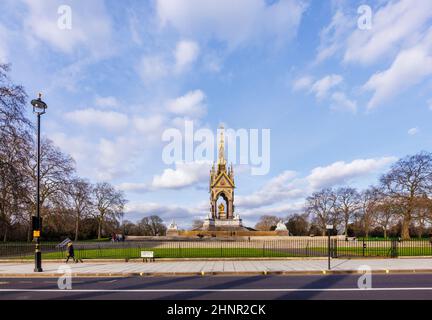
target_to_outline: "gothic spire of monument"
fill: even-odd
[[[224,127],[222,124],[220,127],[220,138],[218,152],[218,164],[220,165],[224,165],[226,164],[225,153],[225,146],[224,131]]]

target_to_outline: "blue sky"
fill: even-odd
[[[208,163],[179,163],[169,166],[162,161],[162,150],[166,144],[161,138],[164,129],[181,128],[184,119],[193,120],[195,128],[208,128],[215,131],[221,123],[232,129],[271,129],[271,170],[265,175],[253,176],[247,166],[236,166],[236,209],[247,225],[253,225],[261,214],[274,214],[283,217],[301,209],[305,196],[322,187],[350,184],[362,188],[376,182],[379,175],[401,156],[431,149],[432,81],[432,2],[428,0],[371,1],[243,0],[172,0],[128,1],[0,0],[0,61],[12,63],[12,80],[24,85],[31,98],[42,90],[49,109],[43,120],[43,132],[63,150],[75,157],[79,174],[93,181],[109,181],[125,191],[129,200],[125,218],[134,221],[148,214],[160,214],[168,224],[173,218],[183,227],[188,227],[193,219],[206,217],[208,210]],[[365,30],[358,25],[360,5],[368,5],[371,10],[371,28]],[[64,11],[57,12],[61,5],[69,6],[72,14],[71,29],[60,28],[57,23]]]

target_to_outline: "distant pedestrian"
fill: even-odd
[[[69,259],[72,258],[75,263],[82,262],[82,260],[80,259],[75,258],[74,251],[73,243],[71,242],[70,241],[67,245],[67,256],[66,263],[68,263]]]

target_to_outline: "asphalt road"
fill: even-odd
[[[409,274],[384,274],[372,276],[372,289],[358,289],[357,282],[360,275],[304,275],[282,276],[238,276],[146,277],[112,278],[72,278],[72,290],[59,290],[56,278],[0,278],[0,300],[65,299],[125,299],[129,300],[142,299],[162,299],[177,300],[192,299],[221,300],[240,299],[251,300],[284,299],[423,299],[432,300],[432,274]]]

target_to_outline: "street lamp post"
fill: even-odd
[[[39,97],[31,101],[33,107],[33,111],[37,116],[37,174],[36,197],[36,216],[33,220],[33,237],[36,241],[35,252],[35,265],[34,272],[42,272],[42,259],[40,245],[41,228],[40,207],[40,121],[41,115],[45,113],[47,108],[47,104],[41,100],[41,93],[39,93]]]
[[[329,225],[331,224],[327,225],[326,226],[328,237],[328,270],[331,270],[331,232],[333,229],[333,225]]]

